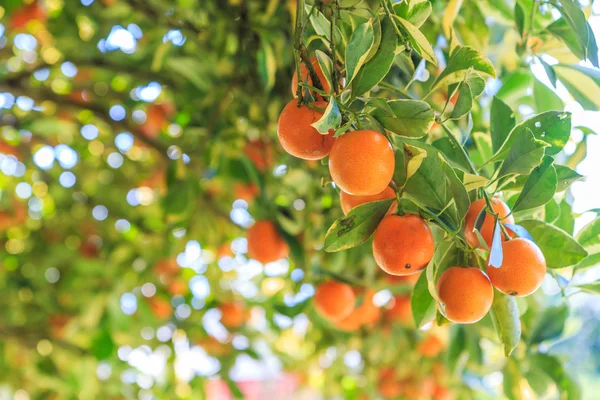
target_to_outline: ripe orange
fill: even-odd
[[[337,328],[343,331],[350,332],[359,330],[363,323],[361,315],[358,309],[354,309],[349,315],[342,319],[334,323]]]
[[[289,250],[288,246],[279,233],[275,225],[271,221],[262,220],[256,222],[248,231],[247,235],[248,245],[248,256],[264,264],[278,260],[287,257]]]
[[[375,231],[372,248],[375,260],[380,267],[386,272],[393,275],[409,275],[424,269],[434,255],[434,240],[430,228],[422,218],[413,214],[406,214],[402,216],[394,215],[385,216]]]
[[[411,325],[413,321],[413,318],[411,306],[411,300],[409,296],[405,295],[399,295],[394,297],[394,301],[392,307],[385,311],[385,316],[387,320],[394,322],[398,322],[404,325]]]
[[[465,218],[465,237],[470,245],[474,247],[479,247],[479,242],[476,235],[473,231],[477,217],[482,209],[487,205],[485,199],[479,199],[471,204]],[[501,200],[497,198],[492,198],[491,202],[493,210],[498,214],[502,223],[514,224],[514,219],[512,215],[507,217],[510,213],[510,208]],[[495,220],[488,212],[481,228],[481,234],[487,245],[491,246],[494,230]],[[512,236],[512,234],[509,230],[508,234]]]
[[[342,320],[351,314],[355,306],[355,294],[351,287],[347,284],[330,280],[323,283],[317,288],[314,297],[315,306],[318,312],[325,318],[332,322],[337,322]]]
[[[244,152],[246,155],[254,164],[259,171],[264,171],[272,165],[274,161],[274,153],[272,148],[270,144],[262,140],[250,140],[245,144],[244,148]]]
[[[355,196],[340,190],[340,203],[343,213],[346,215],[354,208],[365,203],[374,201],[387,199],[391,199],[395,198],[395,193],[393,189],[388,186],[381,192],[377,194],[368,196]],[[395,201],[390,208],[387,214],[391,214],[395,212],[397,208],[397,204]]]
[[[357,309],[361,316],[362,323],[368,326],[375,325],[379,320],[381,316],[381,309],[373,303],[373,299],[376,292],[370,288],[365,290],[364,298],[362,303]]]
[[[237,328],[241,326],[245,321],[245,312],[244,308],[242,304],[238,302],[233,302],[229,303],[221,304],[219,308],[222,314],[221,322],[225,327],[230,328]]]
[[[329,155],[335,140],[332,131],[325,135],[319,133],[311,124],[319,120],[323,114],[304,105],[298,107],[297,100],[293,100],[286,105],[281,114],[278,123],[278,138],[284,150],[292,156],[306,160],[319,160]],[[317,108],[324,109],[327,107],[327,103],[322,101],[318,101],[312,104]]]
[[[313,66],[318,77],[323,87],[323,89],[326,93],[330,93],[331,88],[322,70],[318,61],[317,57],[313,57],[309,60]],[[311,78],[307,68],[303,62],[301,65],[302,82],[305,82],[312,86],[314,86]],[[295,71],[292,79],[291,88],[294,98],[297,98],[298,77]],[[322,98],[319,94],[318,98],[321,99]]]
[[[360,130],[347,133],[341,136],[334,142],[329,159],[329,168],[332,179],[339,188],[345,192],[357,196],[372,196],[384,191],[392,179],[395,165],[394,151],[386,137],[378,132],[370,130]]]
[[[527,239],[521,238],[516,238],[503,243],[503,260],[502,264],[498,269],[488,265],[487,270],[490,281],[497,289],[506,294],[520,297],[529,295],[536,291],[541,285],[544,279],[546,272],[546,262],[543,254],[537,245],[533,242]]]
[[[362,325],[373,326],[378,322],[381,316],[381,309],[373,304],[373,298],[376,292],[370,289],[366,289],[363,301],[361,305],[353,310],[350,314],[341,320],[335,323],[336,327],[345,331],[357,331]]]
[[[445,346],[443,341],[440,338],[433,334],[429,334],[429,335],[425,337],[423,341],[419,344],[418,349],[419,353],[424,356],[431,358],[435,357],[444,350]]]
[[[433,394],[433,399],[436,400],[451,400],[454,398],[453,397],[450,391],[445,387],[438,384],[437,383],[434,387]]]
[[[492,305],[493,297],[493,288],[487,275],[477,268],[466,268],[455,266],[444,271],[437,281],[436,287],[440,301],[445,305],[445,316],[451,321],[457,323],[473,323],[478,321],[486,315]]]

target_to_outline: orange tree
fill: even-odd
[[[240,359],[292,373],[298,386],[348,398],[582,398],[579,382],[568,372],[559,342],[573,334],[580,318],[571,314],[570,295],[598,291],[597,283],[580,283],[579,274],[597,264],[600,227],[597,217],[576,233],[570,185],[582,177],[575,169],[585,157],[589,127],[574,125],[563,101],[573,98],[583,109],[598,111],[598,50],[587,9],[574,0],[459,1],[275,0],[153,1],[123,0],[8,1],[0,7],[1,241],[0,383],[18,398],[214,398],[208,383],[218,375],[234,396],[242,396]],[[561,289],[553,296],[539,290],[543,279]]]

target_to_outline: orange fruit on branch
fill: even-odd
[[[527,239],[521,238],[516,238],[503,243],[502,247],[503,253],[503,260],[499,269],[488,265],[487,272],[491,283],[500,291],[508,295],[521,297],[529,295],[536,291],[541,285],[545,277],[546,271],[546,261],[543,254],[537,245],[533,242]]]
[[[485,199],[479,199],[472,203],[469,208],[465,218],[465,237],[470,246],[476,247],[480,246],[476,233],[473,231],[475,226],[476,220],[480,212],[486,205]],[[492,209],[498,214],[501,223],[514,224],[514,219],[512,215],[508,216],[510,213],[510,208],[501,200],[497,198],[492,198],[491,201]],[[486,215],[480,231],[483,238],[488,246],[491,247],[495,224],[495,218],[487,211]],[[507,233],[512,236],[511,232]]]
[[[406,295],[399,295],[394,297],[393,304],[391,308],[385,311],[385,315],[386,319],[393,322],[397,322],[404,325],[412,325],[413,319],[411,304],[411,300],[410,296]]]
[[[493,299],[493,288],[489,278],[485,273],[477,268],[454,266],[444,271],[439,278],[437,282],[436,287],[440,301],[444,304],[444,315],[451,321],[457,323],[473,323],[482,319],[487,313],[491,307]]]
[[[321,84],[324,92],[330,93],[331,88],[322,70],[318,61],[317,57],[311,57],[310,62],[313,66]],[[311,86],[317,87],[313,83],[306,65],[302,61],[301,68],[302,82],[304,82]],[[297,98],[298,78],[297,74],[295,71],[292,78],[291,88],[294,98]],[[317,95],[318,99],[322,99],[321,95]]]
[[[232,302],[219,305],[219,309],[222,315],[221,322],[225,327],[230,328],[239,328],[245,321],[245,310],[242,304],[238,302]]]
[[[342,191],[355,196],[374,196],[384,191],[392,179],[395,165],[394,152],[391,145],[385,136],[378,132],[370,130],[360,130],[346,133],[335,140],[331,151],[329,161],[329,171],[334,182]]]
[[[395,193],[393,189],[388,186],[381,192],[377,194],[368,196],[355,196],[340,190],[340,203],[343,213],[346,215],[354,208],[360,205],[370,202],[387,199],[391,199],[395,198]],[[397,208],[397,203],[394,202],[390,208],[387,214],[391,214],[395,212]]]
[[[286,105],[281,114],[278,123],[278,137],[281,144],[286,152],[295,157],[306,160],[319,160],[329,155],[335,140],[332,131],[324,135],[319,133],[311,124],[319,120],[324,114],[303,104],[299,108],[296,100],[293,100]],[[324,109],[328,106],[326,102],[318,101],[312,104],[319,109]]]
[[[343,283],[330,280],[321,284],[316,290],[314,297],[315,306],[318,312],[325,318],[332,322],[338,322],[349,316],[355,308],[355,294],[350,285]]]
[[[430,229],[426,222],[418,216],[413,214],[406,214],[402,216],[396,215],[386,216],[380,223],[375,232],[372,246],[374,259],[384,271],[392,275],[408,275],[423,270],[432,258],[434,253],[434,239]]]
[[[248,231],[247,235],[248,247],[248,253],[249,257],[258,261],[264,264],[278,260],[287,257],[289,250],[287,243],[283,239],[273,223],[265,220],[255,222]]]

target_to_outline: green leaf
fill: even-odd
[[[539,60],[544,69],[549,80],[554,88],[556,88],[557,84],[557,78],[556,73],[553,67],[546,62],[541,58],[539,58]]]
[[[412,292],[411,299],[411,307],[414,321],[417,328],[421,327],[434,319],[436,310],[435,301],[429,291],[427,277],[425,273],[421,273]]]
[[[277,65],[275,55],[271,46],[266,40],[262,40],[261,45],[258,51],[257,56],[258,72],[261,79],[264,87],[266,91],[270,91],[273,87],[275,83],[275,77],[277,69]]]
[[[329,87],[332,88],[334,87],[332,80],[333,63],[330,57],[321,50],[316,50],[315,53],[319,65]]]
[[[398,176],[401,180],[396,181],[396,183],[399,187],[403,187],[407,180],[411,178],[414,175],[421,165],[423,161],[427,156],[427,152],[422,149],[405,143],[403,147],[402,156],[403,164],[401,168],[404,172],[403,171],[403,176]]]
[[[600,281],[599,281],[591,283],[573,286],[580,289],[584,292],[592,294],[600,294]]]
[[[460,83],[458,90],[458,98],[450,116],[450,119],[454,119],[454,120],[462,118],[464,116],[471,110],[473,101],[473,96],[469,84],[465,81]]]
[[[597,216],[596,218],[582,228],[580,232],[577,235],[576,240],[591,254],[600,252],[600,217]]]
[[[514,11],[514,15],[516,26],[520,36],[522,37],[524,36],[525,28],[525,12],[522,5],[521,5],[519,1],[515,1]]]
[[[395,18],[400,24],[400,28],[403,32],[403,34],[407,36],[410,43],[414,50],[426,60],[435,66],[437,66],[437,60],[432,47],[428,40],[419,29],[408,21],[396,15]]]
[[[535,138],[532,131],[527,129],[517,138],[513,140],[514,144],[510,150],[506,158],[502,164],[497,177],[503,177],[507,175],[514,174],[526,175],[530,173],[536,166],[540,164],[544,155],[544,149],[548,144]]]
[[[310,15],[310,21],[317,35],[324,37],[328,44],[330,40],[330,36],[331,26],[330,22],[320,11],[316,9],[311,11],[313,5],[305,4],[305,11],[307,15]],[[336,25],[334,32],[334,39],[337,44],[343,44],[343,36],[339,28]]]
[[[564,330],[565,322],[569,315],[569,310],[568,305],[564,304],[559,306],[546,308],[537,319],[530,336],[528,340],[530,344],[537,344],[547,340],[551,340],[556,339],[561,336]]]
[[[434,122],[434,112],[426,102],[415,100],[409,100],[402,99],[398,100],[393,100],[386,102],[394,115],[390,116],[387,112],[379,108],[372,111],[371,114],[385,129],[385,130],[403,137],[418,138],[425,136],[429,131]]]
[[[193,201],[193,193],[194,191],[190,182],[186,181],[176,181],[169,189],[166,195],[162,200],[163,209],[170,214],[180,215],[188,211]]]
[[[504,394],[508,400],[522,400],[520,392],[520,384],[522,373],[519,367],[519,363],[513,358],[509,358],[506,363],[502,372],[504,378],[502,383]]]
[[[490,120],[490,130],[492,142],[492,147],[494,152],[497,152],[505,141],[516,124],[516,120],[515,115],[512,109],[498,97],[494,97],[492,101]]]
[[[243,393],[238,386],[232,379],[227,376],[223,377],[230,391],[232,396],[237,399],[241,399],[245,398]]]
[[[335,252],[357,246],[365,242],[375,231],[379,223],[385,216],[395,199],[389,199],[366,203],[352,209],[348,215],[335,221],[327,232],[324,243],[325,252]]]
[[[484,76],[488,76],[495,77],[496,75],[493,65],[490,61],[477,50],[471,47],[465,46],[455,50],[448,60],[446,67],[433,84],[430,90],[432,92],[441,86],[448,85],[462,81],[465,77],[470,68]]]
[[[455,168],[457,168],[465,172],[470,171],[470,168],[467,161],[466,161],[456,143],[449,138],[445,136],[441,138],[436,140],[432,144],[435,148],[439,150],[446,160],[448,162]]]
[[[368,22],[361,24],[354,30],[346,48],[345,59],[347,85],[349,85],[366,61],[371,47],[374,43],[374,37],[373,22],[371,18]]]
[[[451,194],[452,201],[454,202],[454,206],[456,210],[456,221],[463,221],[470,205],[470,200],[466,189],[462,182],[458,177],[454,169],[449,164],[444,161],[444,169]]]
[[[520,340],[521,334],[521,325],[518,305],[515,297],[506,295],[494,289],[494,297],[492,305],[491,314],[492,320],[501,342],[505,356],[508,357],[512,352]]]
[[[574,0],[558,0],[562,7],[563,8],[558,8],[566,22],[569,24],[575,35],[584,55],[583,59],[587,58],[588,53],[589,33],[586,18],[578,3]]]
[[[573,234],[574,228],[574,219],[573,214],[571,210],[571,205],[568,203],[566,197],[559,203],[560,210],[560,214],[558,218],[554,223],[555,226],[563,230],[569,234]]]
[[[544,209],[544,220],[549,223],[552,223],[557,220],[560,215],[560,207],[557,201],[554,198],[545,204]]]
[[[536,79],[534,82],[533,93],[534,93],[535,107],[537,112],[543,112],[553,110],[564,110],[564,103],[556,93],[538,80]]]
[[[104,360],[109,359],[114,352],[116,348],[116,346],[111,336],[110,332],[107,328],[103,328],[95,337],[92,342],[91,347],[92,352],[97,360]]]
[[[583,178],[583,175],[581,175],[575,171],[568,167],[563,165],[555,165],[558,181],[557,192],[562,192],[566,190],[576,181]]]
[[[524,210],[540,206],[546,203],[552,199],[556,191],[558,183],[557,177],[557,173],[553,165],[553,158],[548,156],[543,159],[541,164],[533,170],[527,179],[523,188],[513,207],[513,212]]]
[[[341,113],[334,96],[331,96],[328,105],[325,110],[322,117],[317,121],[311,124],[319,133],[324,134],[328,134],[329,130],[335,130],[339,128],[342,121],[342,117]]]
[[[568,375],[560,360],[553,356],[546,354],[538,353],[532,355],[529,360],[531,365],[535,366],[538,370],[542,371],[554,381],[560,394],[560,400],[581,400],[581,390],[576,382],[572,377]]]
[[[548,111],[535,116],[514,127],[504,142],[494,155],[490,161],[492,162],[501,161],[511,150],[514,146],[516,142],[522,140],[523,136],[527,136],[528,131],[532,131],[536,139],[543,141],[551,145],[545,149],[545,155],[554,155],[561,151],[567,142],[570,136],[571,128],[571,114],[566,112],[554,111]]]
[[[587,110],[596,111],[600,110],[600,72],[599,70],[577,65],[567,65],[559,64],[554,67],[557,75],[563,85],[567,88],[569,92],[582,107]]]
[[[532,236],[544,255],[548,268],[555,269],[568,267],[576,264],[585,258],[588,254],[584,247],[566,232],[559,228],[541,221],[533,220],[526,220],[518,223],[530,232]]]
[[[432,6],[429,0],[410,0],[406,1],[398,2],[392,6],[396,15],[408,21],[417,27],[419,27],[425,22],[432,12]]]
[[[352,85],[352,96],[356,98],[369,91],[379,83],[388,73],[393,63],[398,39],[392,23],[389,19],[384,19],[381,24],[382,34],[381,41],[376,53],[358,72]]]

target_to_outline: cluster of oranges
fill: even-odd
[[[329,155],[329,172],[334,183],[341,190],[340,201],[344,214],[349,213],[352,208],[370,201],[395,198],[396,192],[390,187],[395,167],[394,149],[386,137],[379,132],[365,129],[347,132],[336,138],[331,130],[326,134],[321,134],[311,125],[324,115],[316,109],[325,109],[326,103],[320,98],[310,106],[292,100],[284,107],[278,122],[278,137],[283,149],[291,155],[304,160],[319,160]],[[512,239],[512,232],[503,243],[503,262],[499,268],[487,267],[487,274],[479,268],[458,266],[449,267],[440,276],[436,286],[443,314],[450,320],[457,323],[472,323],[478,321],[486,315],[492,304],[495,288],[506,294],[514,296],[526,296],[538,289],[545,275],[546,265],[542,252],[533,241],[522,238]],[[378,265],[388,274],[400,276],[415,274],[423,270],[434,257],[435,245],[433,235],[426,221],[416,214],[394,214],[398,205],[394,204],[376,229],[372,244],[373,256]],[[354,309],[355,294],[349,286],[336,282],[326,282],[316,291],[315,302],[320,313],[340,326],[360,326],[370,317],[358,318],[355,313],[376,313],[364,306]],[[471,204],[466,216],[464,237],[472,248],[477,248],[481,245],[474,231],[476,218],[487,204],[485,199],[480,199]],[[489,200],[495,215],[504,223],[514,223],[508,206],[498,198]],[[482,226],[479,230],[487,245],[491,246],[496,217],[488,209]],[[328,86],[317,63],[313,63],[318,76]],[[311,83],[306,69],[302,66],[303,78]],[[293,92],[298,79],[294,75]],[[283,256],[284,248],[281,244],[279,254]]]

